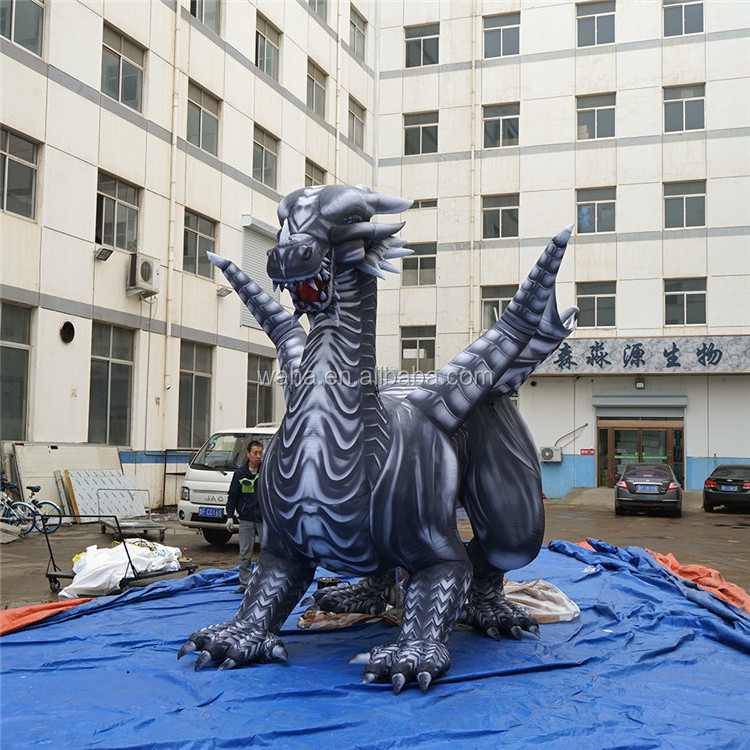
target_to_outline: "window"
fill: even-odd
[[[144,57],[144,51],[129,40],[109,27],[105,26],[104,31],[102,59],[101,89],[104,94],[121,103],[139,112],[142,107],[142,96]]]
[[[437,199],[418,199],[413,201],[411,209],[420,209],[437,208]]]
[[[578,320],[578,327],[615,327],[615,302],[616,282],[611,280],[606,282],[581,282],[576,284],[576,291],[577,295],[576,304],[580,309]]]
[[[492,58],[519,54],[520,20],[520,13],[512,13],[503,15],[484,17],[484,58]]]
[[[0,128],[0,205],[3,210],[31,219],[35,218],[38,148],[35,143],[3,128]]]
[[[210,154],[217,155],[218,151],[218,131],[219,101],[190,81],[188,95],[187,141]]]
[[[307,106],[314,112],[322,118],[325,118],[326,81],[327,77],[325,73],[311,61],[308,59],[307,72]]]
[[[328,20],[327,19],[327,0],[308,0],[308,4],[313,11],[324,21]]]
[[[220,0],[190,0],[190,13],[196,18],[218,34],[220,31]]]
[[[483,238],[518,237],[519,231],[519,194],[508,194],[504,195],[482,196],[482,212]]]
[[[401,326],[401,370],[408,373],[422,372],[426,373],[435,371],[435,342],[436,330],[435,326]]]
[[[577,234],[615,232],[615,207],[616,187],[606,188],[582,189],[577,190]]]
[[[682,132],[692,130],[702,130],[705,126],[704,110],[705,106],[705,85],[699,83],[698,85],[670,87],[664,88],[664,126],[665,132]]]
[[[254,131],[253,168],[253,178],[271,188],[276,190],[278,153],[279,141],[275,137],[256,125]]]
[[[130,330],[94,321],[92,329],[91,364],[90,381],[88,442],[125,446],[130,444],[131,399],[132,401],[134,333]]]
[[[349,43],[354,56],[361,60],[364,60],[365,54],[366,29],[367,23],[363,16],[352,6],[350,6],[350,32]]]
[[[706,225],[705,213],[706,185],[705,181],[694,181],[690,182],[664,183],[665,221],[665,229],[676,228],[702,227]]]
[[[279,75],[279,68],[280,46],[281,34],[264,18],[258,13],[256,27],[256,66],[274,80],[278,81]]]
[[[519,142],[519,118],[520,106],[519,103],[483,106],[484,140],[484,148],[494,148],[510,146],[517,146]]]
[[[0,35],[9,39],[37,55],[42,55],[44,8],[44,0],[4,0],[0,5]]]
[[[482,315],[482,330],[489,330],[499,319],[518,290],[518,285],[514,284],[510,285],[484,286],[481,289]]]
[[[433,65],[439,63],[439,23],[424,25],[405,28],[405,41],[406,59],[405,64],[406,68]]]
[[[684,2],[680,0],[664,0],[663,4],[664,30],[664,37],[678,36],[703,32],[703,2]]]
[[[436,263],[437,243],[412,243],[408,247],[413,250],[413,255],[403,258],[402,263],[402,286],[436,285]]]
[[[615,133],[615,94],[603,94],[599,95],[577,97],[577,124],[578,140],[599,139],[614,137]]]
[[[326,182],[326,171],[311,161],[306,159],[305,166],[305,187],[320,185],[324,185]]]
[[[252,427],[260,423],[273,423],[273,359],[252,354],[248,354],[246,427]]]
[[[615,0],[606,0],[605,1],[576,5],[577,25],[577,47],[595,46],[614,43],[615,39]]]
[[[438,111],[416,114],[404,114],[404,151],[405,155],[411,155],[427,153],[436,153],[438,149]]]
[[[179,405],[178,410],[178,447],[187,448],[201,446],[209,436],[210,398],[212,373],[211,364],[212,351],[210,346],[182,340],[180,353]]]
[[[5,302],[0,302],[0,402],[3,406],[0,410],[0,440],[26,440],[26,417],[28,401],[29,368],[31,319],[31,310]]]
[[[349,96],[348,115],[348,135],[349,139],[353,144],[361,149],[364,147],[364,135],[365,109],[355,100]]]
[[[138,207],[139,189],[128,183],[100,172],[98,178],[97,209],[95,237],[96,243],[129,251],[137,251],[139,209]]]
[[[664,279],[665,303],[665,325],[679,325],[706,324],[706,278],[683,278],[681,279]]]
[[[215,252],[215,239],[216,223],[185,208],[184,221],[183,264],[183,270],[206,278],[213,279],[213,266],[206,256],[206,251]]]

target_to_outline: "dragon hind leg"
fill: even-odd
[[[439,563],[411,574],[407,591],[400,635],[396,643],[373,648],[363,676],[363,682],[391,681],[395,693],[399,693],[405,684],[416,680],[425,692],[433,679],[443,676],[450,668],[450,658],[446,643],[454,627],[467,595],[471,581],[471,566],[466,559],[462,561]]]
[[[193,633],[179,651],[178,659],[187,653],[200,650],[194,669],[198,669],[210,662],[219,663],[219,669],[231,668],[254,662],[267,662],[286,659],[287,654],[283,644],[276,634],[291,611],[311,583],[314,573],[314,565],[306,561],[282,559],[267,551],[263,551],[247,585],[243,600],[235,616],[231,621],[207,627]]]
[[[313,593],[315,604],[314,608],[336,613],[359,613],[377,615],[385,611],[389,605],[401,605],[401,592],[397,578],[397,569],[394,568],[381,575],[364,578],[355,584],[348,586],[331,587],[319,590]]]

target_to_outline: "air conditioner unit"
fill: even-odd
[[[144,297],[149,297],[158,293],[160,286],[160,277],[161,267],[158,259],[139,253],[134,253],[131,258],[127,284],[127,295],[141,294]]]
[[[541,462],[562,462],[562,449],[558,447],[541,447],[540,452]]]

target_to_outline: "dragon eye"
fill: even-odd
[[[361,217],[355,215],[353,216],[348,217],[341,222],[343,224],[348,224],[357,223],[362,221]]]

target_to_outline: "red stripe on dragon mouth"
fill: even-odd
[[[304,303],[309,304],[319,301],[320,296],[320,292],[323,287],[323,283],[318,277],[314,277],[302,283],[298,293],[300,300]],[[312,287],[313,283],[315,288]]]

